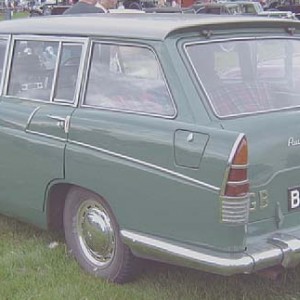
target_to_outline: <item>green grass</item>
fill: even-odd
[[[77,264],[67,253],[63,237],[58,235],[40,230],[36,228],[5,217],[0,216],[0,299],[15,299],[19,300],[40,299],[46,300],[75,299],[81,300],[94,299],[112,300],[117,299],[127,300],[142,299],[153,299],[157,300],[168,299],[178,299],[182,300],[205,299],[300,299],[300,267],[285,273],[281,282],[277,283],[267,280],[256,275],[241,275],[228,278],[193,270],[168,265],[149,262],[145,263],[143,272],[134,282],[123,285],[116,285],[93,277],[83,272]],[[53,249],[49,249],[49,244],[54,241],[58,242],[58,246]]]
[[[29,17],[29,13],[27,12],[14,12],[12,19],[26,18]],[[0,21],[3,20],[5,20],[5,13],[3,12],[4,13],[0,13]]]

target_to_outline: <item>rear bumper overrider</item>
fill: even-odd
[[[246,251],[241,253],[231,253],[208,250],[203,248],[186,246],[180,245],[157,238],[131,231],[125,230],[121,230],[121,235],[123,242],[129,246],[135,255],[146,258],[149,258],[178,265],[192,268],[223,275],[230,275],[242,273],[251,273],[276,266],[282,266],[285,268],[293,267],[300,263],[300,227],[298,230],[281,233],[277,233],[257,239],[248,245]]]

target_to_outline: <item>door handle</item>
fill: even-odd
[[[48,115],[46,116],[53,120],[57,121],[57,126],[60,128],[64,129],[64,132],[67,133],[69,132],[70,118],[70,116],[62,117],[54,115]]]

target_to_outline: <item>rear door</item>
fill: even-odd
[[[83,66],[83,55],[86,45],[84,40],[69,39],[62,41],[56,38],[47,37],[39,38],[31,37],[18,37],[13,40],[10,56],[12,62],[7,76],[7,80],[0,104],[0,138],[1,148],[0,165],[2,171],[0,175],[0,188],[1,192],[0,203],[1,209],[6,212],[24,217],[36,215],[38,217],[44,208],[45,191],[51,182],[64,179],[64,152],[69,128],[70,118],[77,102],[80,84],[80,76]]]
[[[199,180],[199,166],[210,135],[198,129],[193,122],[192,113],[186,103],[185,97],[179,81],[176,86],[176,74],[168,71],[168,78],[173,87],[172,92],[178,91],[177,95],[180,100],[175,104],[157,55],[150,46],[129,42],[106,42],[96,41],[92,43],[90,69],[88,75],[87,85],[80,108],[73,113],[66,153],[66,180],[81,185],[100,194],[112,207],[121,228],[135,228],[143,232],[159,234],[181,240],[210,239],[209,234],[203,231],[199,232],[199,223],[212,216],[200,208],[204,205],[199,200],[199,190],[204,190],[205,195],[216,196],[207,190],[218,189],[207,183],[208,179]],[[210,207],[215,206],[209,197],[203,197],[203,201]],[[183,224],[180,231],[173,231],[178,225],[178,217]],[[157,44],[156,50],[161,48],[161,43]],[[185,208],[182,212],[183,202]]]

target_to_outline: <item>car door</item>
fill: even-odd
[[[1,172],[0,177],[0,207],[2,211],[25,218],[35,216],[38,221],[44,208],[45,191],[51,182],[63,180],[64,176],[64,151],[68,134],[70,117],[75,107],[79,91],[80,74],[83,67],[83,55],[85,48],[85,41],[76,39],[60,41],[54,38],[17,37],[12,39],[12,47],[10,53],[11,62],[0,104],[0,146],[1,150],[0,161]]]
[[[179,103],[181,109],[179,115],[171,94],[157,57],[152,49],[143,45],[96,42],[92,44],[90,67],[86,88],[81,106],[73,114],[66,151],[66,180],[96,192],[110,203],[121,227],[137,228],[145,232],[160,232],[162,228],[171,236],[180,235],[191,239],[198,227],[191,224],[189,233],[174,233],[174,219],[166,224],[169,215],[180,211],[181,204],[175,199],[186,199],[187,191],[196,180],[201,158],[209,136],[196,131],[191,120],[189,125],[183,121],[189,119],[192,114]],[[192,205],[187,205],[184,214],[189,216],[189,223],[196,212],[199,220],[199,210]],[[189,201],[199,204],[199,186],[194,185],[195,191]],[[146,216],[135,212],[147,211]],[[157,217],[153,223],[153,215]]]

